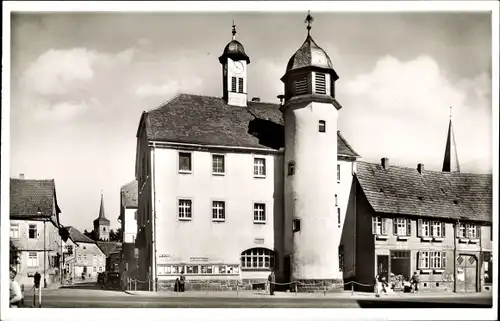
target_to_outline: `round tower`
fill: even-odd
[[[337,280],[342,278],[342,274],[339,270],[338,253],[338,233],[342,232],[338,226],[335,211],[335,197],[337,186],[336,172],[337,166],[337,125],[338,111],[341,107],[335,98],[335,81],[339,78],[333,67],[331,60],[325,51],[315,43],[310,33],[312,18],[309,13],[306,19],[308,34],[303,44],[290,59],[287,65],[286,72],[282,79],[285,89],[285,100],[281,109],[284,119],[285,141],[285,215],[288,229],[293,233],[293,245],[290,250],[291,279],[307,283]]]

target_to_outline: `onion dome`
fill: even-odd
[[[330,58],[326,52],[320,47],[316,43],[309,34],[302,45],[289,60],[286,69],[287,74],[290,71],[308,67],[314,67],[333,70],[333,66]]]
[[[224,63],[227,59],[227,57],[229,57],[234,60],[246,60],[247,64],[250,63],[250,59],[247,54],[246,54],[243,46],[240,42],[235,39],[236,37],[236,29],[233,21],[233,31],[232,29],[233,38],[225,47],[223,53],[219,58],[220,64]]]

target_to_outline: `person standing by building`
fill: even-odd
[[[269,291],[270,295],[274,295],[275,283],[276,279],[275,277],[274,270],[271,270],[271,272],[268,278],[269,284]]]
[[[17,272],[15,269],[11,268],[10,271],[10,299],[9,306],[12,308],[16,308],[20,307],[23,300],[23,294],[21,288],[19,284],[15,279]]]
[[[184,292],[185,290],[185,279],[184,272],[182,269],[179,281],[180,285],[179,283],[180,287],[179,292]]]
[[[417,272],[415,271],[411,279],[411,284],[413,288],[413,292],[414,294],[417,293],[418,289],[419,279]]]

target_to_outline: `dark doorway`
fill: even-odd
[[[411,268],[410,251],[403,251],[399,250],[397,251],[391,251],[390,254],[391,259],[390,266],[390,270],[392,278],[390,283],[394,284],[394,287],[399,289],[403,287],[403,283],[404,279],[409,280],[411,275]]]
[[[386,280],[388,280],[389,272],[389,256],[387,255],[377,255],[377,273],[381,280],[384,276]]]

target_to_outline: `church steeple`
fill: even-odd
[[[110,222],[105,216],[104,203],[102,190],[101,193],[101,199],[99,213],[98,218],[96,218],[93,222],[94,227],[94,231],[100,241],[101,240],[108,241],[109,239],[110,226]]]
[[[446,144],[445,148],[445,152],[442,171],[445,172],[460,172],[460,169],[458,157],[456,144],[453,130],[451,112],[452,107],[450,107],[450,118],[448,131]]]

